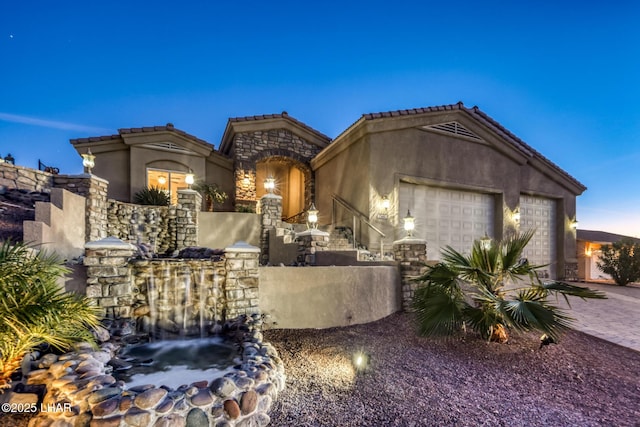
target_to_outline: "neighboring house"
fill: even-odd
[[[577,234],[578,275],[579,280],[583,281],[606,280],[612,280],[611,276],[602,272],[596,265],[602,253],[602,245],[610,245],[624,239],[630,239],[634,242],[640,244],[640,239],[602,231],[584,230],[578,229]]]
[[[314,201],[322,225],[342,226],[349,230],[360,244],[374,251],[389,252],[393,241],[404,237],[403,220],[409,210],[416,222],[414,237],[427,240],[429,259],[439,260],[441,248],[447,245],[464,252],[469,250],[473,241],[486,235],[498,239],[511,232],[535,228],[536,233],[525,254],[531,263],[548,264],[547,276],[575,278],[577,271],[575,228],[575,198],[587,188],[477,108],[458,104],[364,115],[333,140],[285,113],[229,119],[219,149],[170,125],[150,128],[122,129],[114,136],[77,139],[70,141],[81,155],[89,149],[96,155],[95,174],[109,181],[109,197],[130,202],[135,192],[149,185],[158,185],[160,177],[166,175],[174,188],[185,187],[184,178],[189,171],[206,182],[218,184],[231,196],[224,207],[227,211],[242,206],[255,206],[265,191],[262,184],[269,175],[276,179],[278,192],[283,198],[283,219],[294,223],[304,218],[304,212]]]

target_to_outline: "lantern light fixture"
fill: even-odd
[[[413,232],[415,228],[415,219],[411,214],[409,208],[407,211],[407,215],[403,218],[404,226],[404,230],[406,231],[407,235],[406,237],[411,237],[413,236]]]
[[[91,170],[95,165],[95,155],[92,154],[90,148],[88,148],[87,153],[81,155],[83,159],[83,160],[82,164],[85,169],[86,173],[91,174]]]
[[[307,213],[308,228],[317,229],[318,225],[318,215],[319,211],[316,208],[314,203],[312,203]]]
[[[491,247],[492,242],[490,237],[488,235],[486,231],[485,234],[480,240],[480,244],[482,249],[485,250],[489,250]]]
[[[577,229],[579,223],[577,219],[574,217],[573,221],[571,223],[571,228],[575,230],[576,229]]]
[[[389,200],[388,196],[383,196],[381,200],[381,207],[385,212],[388,211],[391,205],[390,198]]]
[[[190,171],[190,172],[186,174],[185,178],[185,182],[188,186],[188,187],[190,190],[192,185],[195,181],[195,177],[194,174]]]
[[[274,177],[270,175],[264,182],[264,187],[267,192],[271,194],[272,193],[274,192],[275,188],[275,178],[272,178]]]

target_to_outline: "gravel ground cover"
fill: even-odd
[[[640,353],[575,331],[566,332],[560,343],[539,348],[539,333],[513,335],[509,344],[488,343],[472,335],[453,339],[418,338],[409,315],[399,313],[374,323],[322,330],[271,330],[265,332],[265,339],[274,344],[285,364],[288,385],[275,402],[271,415],[272,426],[605,426],[640,426]],[[363,350],[370,358],[366,371],[354,372],[351,355]]]

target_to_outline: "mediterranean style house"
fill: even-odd
[[[578,279],[585,282],[598,281],[612,281],[611,276],[602,272],[597,265],[602,254],[602,246],[609,245],[626,239],[638,244],[640,244],[640,239],[622,235],[607,232],[591,230],[577,230],[577,247],[578,269]]]
[[[414,237],[426,240],[429,260],[439,260],[441,248],[448,245],[462,252],[469,250],[474,240],[487,236],[498,239],[510,233],[531,229],[537,230],[525,254],[530,263],[545,264],[548,277],[573,278],[577,275],[576,242],[576,198],[586,187],[476,107],[469,108],[460,103],[443,106],[365,114],[333,140],[285,113],[229,119],[218,148],[171,125],[122,129],[115,135],[70,140],[80,155],[90,150],[95,156],[94,174],[108,181],[108,198],[131,202],[135,193],[149,186],[158,186],[170,192],[174,200],[177,189],[187,187],[186,174],[195,174],[195,180],[217,185],[230,196],[219,210],[259,209],[259,201],[267,191],[262,184],[268,178],[275,178],[277,194],[282,197],[282,219],[286,222],[301,222],[312,203],[319,210],[319,224],[348,230],[360,245],[383,252],[394,241],[404,237],[403,218],[415,217]]]

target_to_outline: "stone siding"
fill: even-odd
[[[62,188],[86,198],[86,228],[85,241],[95,241],[107,237],[107,194],[108,182],[94,175],[85,174],[77,176],[61,175],[56,175],[53,179],[55,187]]]
[[[402,295],[402,305],[404,310],[410,310],[414,294],[419,285],[414,279],[422,275],[426,272],[426,258],[427,246],[425,240],[406,238],[393,243],[394,259],[399,263],[401,277]]]
[[[49,192],[53,185],[53,179],[54,175],[48,172],[36,170],[29,168],[14,165],[6,163],[0,163],[0,185],[10,189],[26,190],[32,192]]]
[[[256,186],[255,179],[257,162],[269,158],[278,157],[295,163],[303,172],[305,176],[305,205],[309,205],[314,196],[314,181],[309,162],[321,151],[321,147],[309,142],[286,129],[274,129],[270,130],[258,131],[237,134],[234,139],[232,155],[235,161],[236,181],[236,202],[243,205],[243,201],[256,201]],[[241,185],[242,179],[246,176],[253,180],[252,185]]]
[[[108,199],[107,219],[108,227],[107,231],[108,235],[130,243],[142,243],[149,244],[153,253],[163,253],[177,249],[177,239],[176,206],[145,206],[121,202]]]
[[[262,265],[268,264],[270,259],[269,247],[270,233],[275,232],[276,228],[281,227],[282,219],[282,197],[276,195],[270,194],[262,197],[260,201],[260,213],[262,216],[262,223],[260,241],[261,257],[260,261]]]

